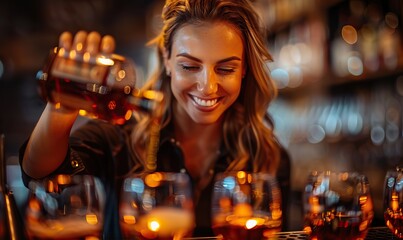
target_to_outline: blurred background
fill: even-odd
[[[397,0],[253,0],[267,30],[267,45],[275,61],[268,63],[271,74],[279,89],[279,95],[268,111],[272,114],[280,141],[289,151],[292,161],[292,178],[291,215],[288,219],[289,230],[302,230],[301,196],[308,173],[313,170],[359,171],[368,175],[374,200],[376,215],[373,225],[384,225],[382,209],[383,181],[387,170],[402,163],[403,151],[403,31],[402,24],[403,1]],[[131,57],[137,63],[137,69],[145,78],[153,67],[152,49],[146,47],[146,43],[154,37],[160,26],[160,15],[163,0],[38,0],[34,1],[4,0],[0,3],[0,106],[2,110],[0,121],[0,133],[5,133],[9,184],[15,193],[18,204],[23,207],[26,192],[19,178],[18,149],[31,132],[45,105],[39,97],[37,90],[36,73],[41,67],[51,48],[57,45],[59,34],[64,31],[94,30],[115,36],[117,44],[117,53]]]

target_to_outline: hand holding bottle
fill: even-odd
[[[25,172],[32,177],[36,178],[40,178],[49,174],[59,167],[63,161],[68,150],[68,141],[71,129],[77,118],[78,114],[78,109],[73,110],[60,106],[49,101],[34,129],[27,144],[26,150],[23,157],[22,166]],[[77,53],[83,54],[88,53],[93,54],[102,53],[109,54],[113,52],[115,48],[115,40],[110,36],[101,37],[99,33],[95,32],[87,33],[83,31],[79,31],[74,37],[71,33],[67,32],[62,33],[59,38],[59,49],[64,49],[68,51],[74,50]]]
[[[53,103],[56,110],[63,109],[79,110],[79,114],[84,116],[101,119],[105,120],[114,124],[122,124],[132,117],[133,107],[129,99],[135,90],[136,77],[134,64],[131,60],[119,55],[111,53],[114,48],[114,41],[112,37],[106,36],[101,39],[100,35],[94,31],[87,35],[82,31],[76,34],[72,43],[71,36],[68,32],[63,33],[60,38],[60,46],[52,50],[44,67],[38,74],[40,89],[40,93],[44,100]]]

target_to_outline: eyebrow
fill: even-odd
[[[177,57],[184,57],[188,58],[197,62],[202,62],[201,60],[197,58],[186,53],[180,53],[175,56]],[[241,61],[241,58],[240,58],[236,56],[233,56],[226,58],[218,61],[217,63],[222,63],[231,61],[235,60],[237,61]]]

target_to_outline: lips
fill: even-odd
[[[209,108],[214,106],[218,103],[219,99],[220,98],[204,99],[195,96],[191,96],[191,97],[196,104],[201,107],[207,107]]]

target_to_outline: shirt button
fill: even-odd
[[[79,167],[79,164],[77,160],[73,160],[71,161],[71,165],[74,169],[75,168]]]

